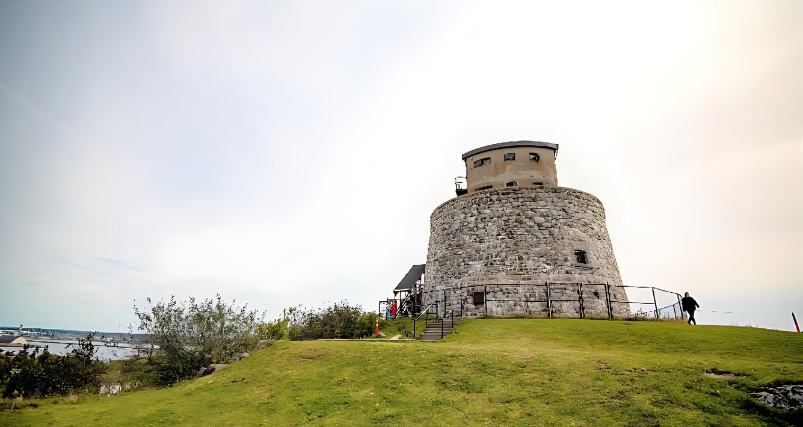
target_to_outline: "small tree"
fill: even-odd
[[[134,309],[139,321],[138,329],[147,333],[147,342],[155,347],[155,353],[148,358],[156,367],[158,383],[169,384],[192,376],[202,367],[212,363],[230,363],[234,357],[254,347],[258,338],[257,333],[257,310],[249,311],[246,305],[239,307],[225,303],[218,293],[216,300],[208,299],[198,303],[192,296],[188,301],[177,301],[173,295],[167,302],[162,300],[154,304],[148,297],[149,310],[140,310],[135,304]]]

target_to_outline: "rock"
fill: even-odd
[[[195,378],[200,378],[206,376],[223,369],[227,367],[227,364],[211,364],[206,367],[202,367],[196,375]]]
[[[794,409],[803,407],[803,385],[786,385],[784,386],[772,387],[762,392],[754,393],[750,393],[751,396],[766,404],[782,410]]]

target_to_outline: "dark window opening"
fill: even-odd
[[[484,296],[485,296],[484,292],[474,292],[473,295],[473,304],[475,305],[484,304]]]
[[[577,263],[583,264],[587,264],[587,261],[586,252],[582,250],[575,250],[574,252]]]
[[[508,187],[514,187],[518,186],[518,185],[517,181],[511,181],[513,182],[508,182],[505,184],[507,188]]]
[[[474,166],[475,168],[486,164],[490,164],[491,163],[491,159],[489,158],[485,158],[481,159],[474,161]]]
[[[490,189],[493,187],[490,185],[486,186],[485,186],[477,188],[473,191],[479,191],[489,189]]]
[[[534,182],[533,185],[540,186],[544,185],[544,183],[542,182]]]
[[[504,160],[507,161],[511,160],[515,160],[515,153],[507,153],[505,154],[504,155]]]
[[[538,153],[529,153],[529,156],[530,160],[536,161],[536,162],[540,160],[540,157]]]

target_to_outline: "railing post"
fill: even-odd
[[[487,298],[487,285],[484,285],[484,291],[483,295],[485,315],[487,316],[488,299]]]
[[[654,301],[655,311],[655,318],[658,319],[659,319],[659,315],[658,311],[657,300],[655,294],[655,288],[653,287],[651,287]]]
[[[681,318],[682,320],[686,320],[682,305],[681,298],[680,294],[676,294],[678,301],[679,308],[681,313]]]
[[[551,304],[550,289],[549,282],[545,282],[547,299],[548,314],[548,318],[552,320],[552,309]]]
[[[604,287],[605,288],[606,296],[606,304],[609,317],[609,319],[612,319],[612,312],[611,308],[610,295],[609,285],[607,282]]]
[[[578,283],[578,290],[579,306],[580,318],[583,319],[584,317],[584,311],[582,295],[582,283]]]

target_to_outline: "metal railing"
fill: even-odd
[[[418,316],[413,316],[413,326],[412,337],[415,338],[417,337],[416,321],[420,321],[421,317],[425,317],[425,330],[428,325],[429,315],[434,314],[437,320],[439,311],[438,306],[440,305],[440,301],[436,300],[428,305]],[[430,310],[434,305],[435,309],[435,313],[431,313]],[[408,333],[410,331],[405,331],[405,336],[409,336]]]
[[[587,302],[604,302],[604,310],[607,318],[624,317],[667,319],[686,319],[680,301],[682,297],[678,293],[655,287],[640,286],[612,285],[605,283],[592,283],[546,282],[542,284],[488,284],[463,286],[452,289],[461,293],[460,301],[460,317],[463,316],[464,307],[466,296],[463,290],[481,288],[483,295],[483,314],[487,315],[489,303],[511,302],[516,303],[537,303],[544,304],[548,318],[553,318],[561,312],[553,303],[576,303],[577,311],[579,318],[586,318]],[[492,299],[487,297],[494,293],[494,288],[515,286],[543,287],[545,299],[528,299],[524,298],[502,299]],[[629,300],[619,300],[615,298],[614,288],[626,288],[651,290],[647,297],[653,301]],[[675,300],[670,305],[659,305],[656,291],[661,292]],[[442,297],[444,310],[448,302],[444,288]],[[652,306],[649,310],[645,311],[640,308],[645,305]],[[567,293],[577,295],[572,298],[564,298]],[[615,308],[627,305],[625,311]],[[604,295],[600,295],[600,290],[604,290]],[[595,296],[589,296],[590,292],[594,292]],[[632,311],[635,305],[639,310]],[[432,291],[437,295],[440,291]],[[434,302],[440,303],[440,298]]]
[[[681,307],[681,294],[655,287],[618,285],[612,285],[605,283],[555,283],[546,282],[542,284],[487,284],[462,286],[451,291],[481,287],[483,295],[483,311],[487,316],[489,303],[513,302],[518,303],[544,303],[548,318],[557,317],[561,312],[553,303],[576,303],[578,318],[586,318],[587,302],[603,303],[607,319],[621,318],[687,319]],[[447,309],[448,300],[446,289],[431,291],[431,293],[441,297],[431,302],[417,316],[413,315],[413,332],[405,331],[405,336],[417,337],[417,323],[423,317],[425,321],[425,330],[429,325],[430,320],[438,321],[441,327],[441,338],[445,337],[445,319],[450,319],[453,328],[456,307]],[[528,299],[524,298],[504,299],[493,299],[487,298],[493,291],[493,287],[511,287],[514,286],[545,287],[545,299]],[[653,301],[630,300],[619,300],[615,298],[614,288],[625,288],[649,290],[648,295]],[[659,305],[656,291],[664,294],[664,301],[668,296],[677,301],[667,305]],[[465,292],[459,292],[463,295],[459,298],[460,308],[459,318],[463,318],[466,296]],[[625,310],[616,309],[617,305],[627,305]],[[577,297],[565,298],[567,293],[574,293]],[[652,306],[647,311],[642,310],[641,306]],[[555,297],[556,292],[565,296]],[[638,310],[633,311],[634,306],[639,307]],[[600,287],[604,295],[599,294]],[[595,296],[588,296],[593,291]],[[593,311],[599,314],[599,309]]]

